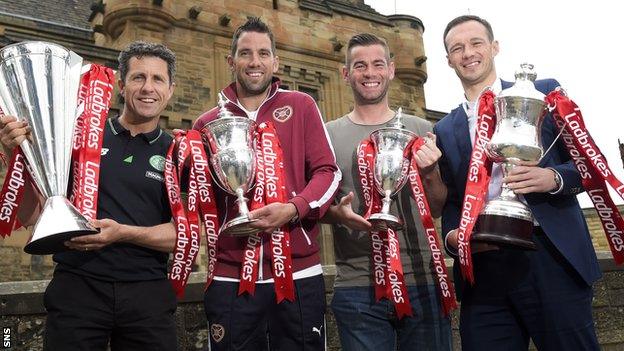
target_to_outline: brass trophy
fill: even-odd
[[[77,117],[77,103],[82,64],[82,58],[70,50],[53,43],[36,41],[27,41],[6,46],[0,52],[0,106],[5,113],[26,121],[32,130],[32,140],[25,140],[19,145],[27,161],[29,172],[37,188],[46,199],[41,215],[34,226],[30,239],[23,250],[30,254],[50,254],[67,250],[64,242],[75,236],[97,233],[86,218],[66,199],[69,176],[74,127]]]
[[[405,184],[408,178],[407,175],[409,167],[408,161],[404,156],[405,149],[418,135],[406,129],[402,122],[402,109],[399,107],[395,119],[387,124],[383,127],[372,132],[370,135],[376,153],[373,176],[376,190],[383,196],[381,212],[371,214],[368,219],[372,226],[374,231],[385,230],[390,227],[394,230],[398,230],[402,228],[403,223],[401,219],[394,215],[390,214],[391,197],[398,193]]]
[[[252,188],[255,178],[256,165],[255,142],[254,135],[257,123],[247,117],[235,116],[226,108],[226,99],[219,93],[219,106],[220,110],[216,119],[206,124],[206,134],[213,174],[217,180],[217,185],[230,194],[235,195],[239,210],[239,216],[225,223],[220,229],[220,233],[236,236],[245,236],[261,231],[248,225],[256,220],[249,219],[249,211],[245,194]]]
[[[534,82],[536,78],[536,74],[533,69],[533,65],[524,63],[515,75],[516,80],[513,86],[502,91],[494,100],[497,119],[495,131],[490,141],[486,146],[487,155],[494,162],[501,163],[504,177],[514,168],[518,161],[539,161],[544,154],[541,138],[541,129],[544,118],[548,111],[544,100],[545,95],[535,89]],[[475,230],[471,237],[472,241],[529,249],[537,249],[532,237],[534,218],[528,206],[519,200],[515,193],[503,184],[500,196],[487,202],[480,214],[475,225]]]

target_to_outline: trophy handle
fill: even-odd
[[[562,134],[565,128],[565,124],[560,128],[559,132],[551,144],[547,149],[542,155],[538,161],[538,163],[542,161],[542,160],[546,155],[552,148],[556,143]]]

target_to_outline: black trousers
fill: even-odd
[[[205,308],[209,326],[211,351],[261,351],[266,350],[277,351],[313,351],[325,349],[325,324],[324,320],[326,304],[323,275],[295,280],[295,302],[284,301],[277,305],[273,284],[256,284],[254,297],[247,294],[238,295],[238,282],[213,281],[205,294]]]
[[[540,228],[536,226],[535,233],[536,251],[530,251],[506,249],[478,253],[473,256],[475,279],[475,285],[471,287],[466,284],[461,305],[460,320],[460,331],[463,351],[493,350],[522,351],[527,350],[531,338],[539,351],[550,351],[599,350],[592,314],[592,287],[587,285],[552,244]]]
[[[166,279],[153,281],[123,282],[108,282],[63,271],[56,271],[44,294],[44,304],[48,312],[44,340],[44,351],[65,351],[82,350],[89,351],[106,350],[110,342],[111,351],[150,350],[176,351],[177,345],[174,313],[176,308],[176,299],[170,282]]]

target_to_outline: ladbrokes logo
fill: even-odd
[[[254,267],[258,262],[258,258],[256,254],[256,246],[260,244],[261,240],[257,233],[250,235],[248,237],[246,248],[244,254],[244,258],[242,270],[241,275],[241,280],[247,281],[249,282],[253,281]]]
[[[276,121],[281,122],[285,122],[292,116],[293,112],[293,110],[291,106],[286,106],[274,110],[273,113],[273,117]]]
[[[280,230],[277,230],[272,233],[271,238],[272,249],[273,259],[273,266],[276,277],[284,278],[286,276],[285,271],[286,263],[285,261],[287,257],[284,254],[283,242],[284,240],[284,232]]]
[[[586,155],[599,171],[603,177],[607,177],[611,175],[611,173],[602,154],[593,144],[589,136],[579,121],[580,117],[575,112],[564,117],[568,123],[571,132],[576,138],[581,148],[585,150]]]
[[[492,117],[484,114],[483,116],[484,120],[477,126],[475,148],[473,151],[473,156],[471,157],[468,177],[470,182],[477,182],[480,168],[483,166],[486,156],[485,152],[485,148],[490,139],[488,135],[489,125],[492,121]]]
[[[602,224],[614,249],[619,252],[624,250],[624,235],[616,223],[616,217],[618,216],[613,209],[608,204],[606,199],[609,195],[600,189],[588,190],[588,194],[594,203],[596,209],[602,221]]]
[[[0,205],[0,220],[9,223],[10,219],[13,215],[13,213],[18,206],[17,202],[19,190],[25,185],[24,175],[25,167],[24,160],[21,154],[18,154],[12,171],[10,175],[9,184],[5,197]]]
[[[376,285],[383,286],[385,285],[385,280],[386,260],[384,259],[383,252],[384,246],[383,241],[378,232],[371,232],[371,241],[373,252],[373,266],[375,282]]]
[[[371,157],[371,155],[366,153],[366,148],[364,144],[359,144],[357,151],[357,160],[358,174],[360,178],[361,182],[362,189],[362,193],[364,200],[365,205],[368,207],[372,200],[372,184],[370,184],[368,175],[369,169],[366,160],[367,157]]]

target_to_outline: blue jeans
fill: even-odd
[[[442,316],[438,295],[435,286],[431,285],[409,286],[408,291],[414,315],[411,317],[407,316],[400,320],[397,318],[393,304],[385,298],[376,304],[373,287],[362,287],[336,288],[331,303],[331,307],[337,322],[338,330],[343,351],[363,351],[367,350],[376,351],[395,350],[406,351],[410,350],[417,351],[429,350],[436,351],[452,350],[450,319]]]

